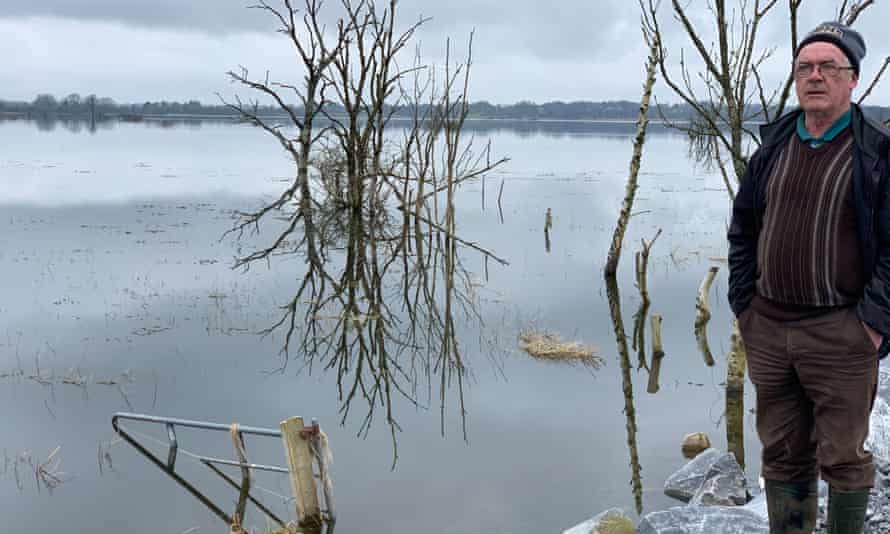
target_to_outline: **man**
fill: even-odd
[[[885,356],[890,340],[890,304],[890,131],[867,118],[851,100],[866,49],[861,35],[846,26],[831,22],[822,24],[806,36],[797,48],[792,68],[800,108],[761,128],[761,145],[751,158],[734,203],[729,233],[730,299],[746,347],[749,375],[756,389],[757,429],[762,445],[762,474],[765,484],[771,533],[811,533],[818,515],[816,483],[820,475],[829,484],[828,527],[831,534],[861,533],[875,472],[871,454],[863,449],[876,390],[879,354]]]

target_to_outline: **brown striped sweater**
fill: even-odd
[[[757,257],[759,276],[756,287],[755,307],[781,320],[820,313],[828,308],[853,305],[860,298],[864,282],[861,266],[852,183],[852,134],[848,127],[831,142],[814,148],[795,135],[791,135],[777,162],[767,183],[765,211],[762,230],[759,237]]]

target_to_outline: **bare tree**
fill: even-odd
[[[646,75],[637,123],[637,134],[634,141],[624,197],[604,269],[604,274],[611,317],[622,373],[622,388],[624,394],[627,438],[632,475],[631,484],[633,491],[637,513],[642,513],[642,488],[641,469],[637,445],[637,432],[629,351],[621,308],[621,300],[617,277],[617,269],[620,259],[624,236],[629,223],[636,191],[638,186],[637,182],[647,130],[649,105],[657,74],[657,69],[655,44],[644,35],[650,47],[650,54],[647,61]],[[633,341],[640,347],[644,346],[643,334],[635,329]],[[640,286],[645,300],[649,300],[645,287],[645,271]],[[658,235],[647,244],[642,242],[648,258],[648,251]],[[647,313],[642,308],[637,317]],[[637,272],[641,270],[639,259]]]
[[[276,8],[262,0],[252,8],[268,11],[282,24],[277,31],[287,37],[305,72],[303,87],[271,80],[268,70],[263,80],[250,78],[246,69],[228,73],[232,80],[244,85],[273,100],[290,120],[297,133],[296,137],[289,137],[281,123],[270,124],[257,115],[258,99],[245,104],[237,95],[234,103],[223,101],[245,120],[263,129],[276,138],[292,158],[297,168],[296,181],[275,200],[257,212],[243,214],[238,230],[257,223],[268,212],[280,209],[295,198],[299,198],[301,203],[308,203],[311,198],[308,187],[309,162],[313,145],[326,130],[314,132],[314,121],[325,105],[324,93],[328,85],[325,75],[329,66],[348,43],[349,27],[340,26],[333,43],[327,43],[320,21],[321,0],[305,0],[305,14],[301,17],[291,0],[282,0],[284,7]],[[265,250],[243,259],[245,264],[254,259],[269,255]],[[294,212],[298,219],[304,210]],[[290,104],[289,95],[295,98]],[[301,114],[295,104],[302,108]]]
[[[625,189],[625,193],[604,268],[604,275],[607,279],[615,277],[620,259],[624,236],[630,220],[636,192],[638,188],[638,177],[641,165],[642,154],[649,122],[648,111],[657,74],[658,44],[644,28],[644,38],[649,46],[646,75],[637,123],[637,132],[634,140],[632,155],[629,166],[629,173]]]
[[[235,265],[246,268],[259,261],[269,262],[281,254],[299,254],[306,260],[298,287],[283,309],[282,317],[264,332],[284,331],[284,356],[299,355],[310,372],[316,365],[336,373],[343,423],[357,398],[369,406],[358,432],[365,435],[380,407],[393,437],[393,466],[397,459],[396,434],[399,428],[392,402],[397,395],[422,408],[431,400],[433,382],[437,383],[443,434],[447,389],[456,385],[464,422],[463,383],[467,370],[458,341],[459,314],[472,324],[482,324],[471,274],[461,265],[460,252],[468,249],[505,264],[486,248],[459,237],[455,217],[455,188],[464,181],[478,178],[506,160],[490,160],[488,147],[479,154],[461,134],[469,108],[468,87],[472,47],[468,47],[466,61],[453,64],[449,48],[441,77],[434,66],[422,64],[418,51],[411,67],[400,68],[400,61],[422,19],[399,31],[396,0],[387,0],[381,9],[372,0],[340,0],[335,32],[325,33],[318,0],[304,0],[301,16],[291,0],[284,0],[281,9],[263,1],[258,7],[277,17],[306,74],[301,85],[249,78],[245,72],[229,74],[233,80],[273,100],[291,120],[288,126],[270,123],[255,112],[259,103],[229,102],[244,119],[272,135],[293,159],[297,178],[279,197],[254,211],[240,213],[232,232],[240,239],[280,220],[270,243],[238,258]],[[416,392],[421,383],[427,384],[427,402]],[[390,124],[398,114],[400,130]]]
[[[678,65],[671,65],[665,34],[659,21],[659,0],[639,0],[647,34],[657,46],[658,63],[662,78],[672,93],[692,108],[693,116],[688,124],[670,124],[689,135],[691,157],[700,162],[717,165],[730,198],[734,197],[737,185],[744,175],[749,154],[761,142],[751,123],[755,121],[772,121],[784,113],[790,99],[793,80],[791,72],[780,85],[772,89],[767,88],[761,75],[764,65],[775,53],[775,46],[762,46],[759,32],[762,23],[769,14],[777,10],[777,0],[739,0],[729,3],[724,0],[709,1],[710,24],[708,28],[697,27],[688,14],[689,3],[670,0],[671,14],[681,25],[693,51],[689,58],[685,49],[680,48]],[[836,19],[851,26],[874,1],[869,0],[858,2],[843,2],[837,13]],[[789,0],[786,5],[791,51],[796,50],[799,41],[798,12],[804,0]],[[875,85],[883,72],[883,67],[870,86]],[[701,70],[694,72],[691,65],[701,64]],[[871,93],[868,89],[859,103]],[[713,42],[707,43],[712,34]]]

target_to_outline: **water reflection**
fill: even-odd
[[[738,327],[737,321],[733,318],[732,323],[731,345],[730,352],[727,358],[727,376],[725,400],[726,420],[726,433],[728,450],[734,454],[740,466],[744,469],[746,465],[744,435],[744,396],[746,368],[746,353]]]
[[[637,429],[630,358],[627,340],[621,310],[620,293],[616,276],[606,276],[606,287],[611,317],[617,344],[622,377],[622,386],[624,397],[624,412],[626,419],[627,442],[630,455],[631,471],[631,484],[637,513],[642,515],[642,484],[641,469],[637,441]]]
[[[642,249],[635,254],[635,269],[636,285],[639,291],[641,300],[639,310],[634,314],[633,349],[637,351],[637,369],[650,369],[646,361],[645,348],[645,325],[651,303],[649,295],[647,282],[648,264],[652,246],[661,234],[663,230],[659,229],[650,241],[641,240]]]
[[[716,364],[711,351],[707,336],[707,325],[711,318],[710,308],[708,304],[708,295],[719,268],[713,265],[708,271],[701,284],[696,300],[696,306],[697,314],[694,326],[694,333],[701,353],[707,366],[712,367]]]
[[[548,255],[551,251],[551,240],[550,231],[552,227],[553,223],[552,214],[551,208],[547,208],[545,216],[544,234],[545,236],[545,250]]]
[[[284,332],[283,354],[299,359],[303,369],[335,373],[342,420],[344,424],[357,402],[365,411],[357,434],[366,436],[378,413],[390,428],[393,448],[393,467],[398,457],[396,434],[401,430],[394,406],[399,398],[418,408],[427,408],[438,398],[442,435],[445,431],[445,409],[452,389],[461,419],[463,435],[466,440],[464,388],[469,369],[459,340],[463,324],[478,329],[478,335],[485,338],[478,294],[480,284],[465,267],[460,253],[469,247],[488,259],[506,263],[488,251],[455,236],[452,199],[446,199],[440,207],[434,194],[432,206],[420,201],[415,209],[393,210],[384,199],[376,199],[357,208],[346,207],[333,195],[320,202],[303,202],[283,208],[280,219],[288,221],[275,244],[241,258],[240,265],[247,267],[259,258],[297,255],[305,262],[297,288],[284,307],[279,320],[265,330],[266,335],[281,328]],[[255,214],[246,214],[235,230],[240,233]],[[438,224],[440,210],[445,213],[445,222]]]
[[[585,138],[589,137],[604,138],[630,138],[636,133],[636,124],[632,121],[608,120],[533,120],[511,119],[467,119],[463,126],[463,131],[487,137],[499,134],[509,133],[525,139],[543,134],[556,139]],[[47,132],[52,131],[60,124],[70,131],[94,133],[98,129],[112,129],[120,124],[137,123],[152,127],[169,128],[183,127],[190,128],[200,128],[202,124],[234,124],[240,122],[235,116],[191,116],[187,115],[153,116],[125,115],[114,117],[98,117],[92,120],[84,117],[65,117],[41,114],[36,114],[32,116],[16,115],[0,116],[0,124],[12,121],[34,123],[38,130]],[[682,137],[675,130],[657,122],[652,122],[649,127],[653,133],[675,137]],[[390,123],[393,128],[410,127],[412,120],[393,116]],[[319,124],[324,127],[328,125],[326,120],[319,118]],[[275,116],[267,119],[274,120]],[[287,117],[280,117],[283,121]]]
[[[659,384],[661,367],[661,363],[665,355],[663,348],[661,331],[662,317],[657,314],[653,314],[651,318],[652,360],[649,369],[649,380],[647,386],[647,392],[651,394],[657,393],[660,388]]]
[[[616,276],[607,276],[605,282],[613,328],[616,340],[621,372],[628,447],[631,467],[631,484],[637,513],[642,514],[642,480],[637,441],[637,427],[631,367],[631,356],[621,310],[620,292]],[[642,250],[636,254],[635,276],[641,299],[640,307],[634,315],[633,349],[637,351],[637,370],[644,369],[648,372],[647,392],[653,394],[658,393],[662,361],[665,355],[662,343],[661,332],[662,316],[653,314],[651,318],[651,332],[652,352],[651,361],[647,362],[645,352],[646,343],[644,327],[651,304],[648,294],[646,279],[649,252],[652,245],[660,234],[660,230],[650,242],[642,240]],[[729,352],[727,356],[727,379],[725,383],[724,412],[726,438],[728,451],[734,453],[740,466],[745,470],[744,415],[745,352],[737,324],[733,321]],[[694,328],[698,346],[706,358],[710,356],[705,333],[710,314],[706,299],[701,296],[706,296],[717,271],[716,267],[710,267],[696,301],[698,313]],[[709,366],[715,365],[712,357]]]
[[[53,132],[60,126],[70,133],[86,133],[93,134],[100,130],[111,130],[122,124],[136,123],[151,127],[158,127],[162,129],[184,127],[191,129],[200,128],[202,124],[232,124],[235,120],[225,117],[206,117],[202,118],[190,117],[142,117],[138,116],[102,117],[72,117],[47,114],[35,114],[33,115],[0,115],[0,126],[4,123],[32,123],[39,132]]]
[[[523,356],[507,360],[493,372],[476,358],[476,338],[465,327],[460,346],[465,366],[473,370],[467,401],[470,448],[456,439],[438,440],[438,418],[395,398],[396,417],[405,431],[399,434],[400,465],[391,473],[389,435],[378,403],[377,423],[368,440],[353,439],[366,402],[357,397],[349,424],[339,427],[334,369],[322,377],[290,376],[305,361],[296,350],[286,377],[261,373],[276,365],[282,338],[238,335],[237,326],[255,331],[280,318],[276,305],[290,298],[305,269],[303,252],[278,258],[275,271],[243,274],[228,270],[232,249],[217,242],[231,211],[279,191],[281,182],[261,178],[290,176],[290,164],[251,128],[204,124],[200,133],[185,127],[164,130],[148,123],[115,125],[114,135],[72,136],[60,125],[48,138],[30,124],[7,124],[3,133],[17,161],[38,163],[3,168],[10,184],[7,198],[16,198],[17,183],[39,184],[20,201],[25,207],[4,206],[7,246],[1,261],[9,304],[0,311],[13,336],[21,329],[26,370],[45,337],[61,351],[47,366],[64,371],[77,364],[106,378],[132,367],[144,388],[133,387],[131,402],[138,412],[153,407],[157,388],[157,413],[269,426],[297,412],[318,417],[330,432],[336,455],[335,476],[342,532],[360,529],[398,533],[449,529],[459,531],[554,531],[609,507],[633,508],[624,415],[614,408],[624,374],[608,365],[594,376],[585,369],[540,364]],[[600,261],[626,169],[624,152],[616,139],[556,139],[543,134],[528,141],[506,132],[492,143],[516,158],[507,172],[487,177],[487,212],[479,215],[480,190],[472,184],[460,191],[458,227],[463,238],[493,246],[512,263],[508,270],[491,263],[491,284],[472,287],[485,298],[482,312],[488,328],[499,328],[512,349],[516,331],[532,316],[544,317],[548,326],[608,348],[612,342],[605,304],[594,297],[602,282],[591,283],[591,265]],[[681,464],[675,434],[712,426],[722,411],[722,398],[686,381],[709,384],[724,378],[702,365],[691,330],[694,296],[705,267],[693,258],[673,269],[667,250],[682,256],[693,245],[719,255],[724,240],[719,230],[725,192],[700,191],[704,184],[675,157],[685,146],[681,139],[659,135],[649,140],[653,177],[641,183],[641,210],[653,213],[633,218],[627,243],[652,238],[655,223],[668,223],[653,255],[648,278],[654,312],[665,311],[664,342],[671,349],[658,398],[641,394],[646,378],[634,373],[637,462],[647,464],[647,487],[656,487]],[[54,420],[44,406],[42,388],[12,383],[3,387],[4,401],[19,408],[8,413],[15,429],[1,445],[11,451],[32,449],[43,459],[58,444],[77,479],[54,494],[51,505],[17,494],[14,481],[0,479],[7,515],[23,528],[45,532],[89,524],[89,515],[103,514],[99,532],[213,530],[220,525],[123,444],[114,450],[116,474],[96,475],[97,440],[110,439],[109,413],[128,408],[116,388],[92,387],[90,404],[79,402],[80,390],[59,388]],[[328,210],[323,204],[313,206],[313,221],[330,217],[326,268],[336,279],[348,249],[350,212]],[[729,323],[725,303],[715,298],[710,334],[716,351]],[[622,281],[625,320],[637,309],[630,261]],[[548,206],[558,217],[551,232],[553,251],[546,255],[540,231]],[[74,320],[73,306],[51,304],[60,295],[68,295],[99,314]],[[131,524],[147,501],[166,511],[148,526]],[[388,267],[382,291],[400,295],[401,268]],[[646,491],[646,512],[675,505],[659,491]],[[483,264],[472,251],[458,246],[458,257],[482,279]],[[448,389],[450,435],[459,434],[455,386]],[[281,459],[281,445],[274,442],[263,457],[258,444],[248,443],[249,457]],[[218,494],[232,504],[230,489],[199,465],[193,471],[220,486]],[[159,324],[174,327],[151,337],[131,334],[137,327]],[[64,189],[75,169],[94,169],[96,174],[79,176],[77,191]],[[395,236],[404,225],[401,214],[389,218],[385,232]],[[48,158],[45,147],[55,142],[77,147]],[[502,189],[506,225],[500,225],[493,204]],[[535,504],[555,493],[563,496],[542,512]],[[63,198],[59,205],[43,206],[43,198]],[[589,173],[591,153],[596,156],[597,174]],[[268,483],[264,485],[286,495],[289,488]],[[431,381],[433,403],[440,381]],[[529,432],[530,420],[545,430]],[[416,394],[427,397],[423,379]],[[15,347],[0,347],[10,358]],[[638,365],[631,352],[628,370]]]

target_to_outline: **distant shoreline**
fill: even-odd
[[[0,119],[48,120],[107,121],[133,122],[148,121],[178,120],[189,121],[220,121],[243,122],[238,115],[212,114],[179,114],[175,113],[165,114],[125,114],[104,113],[94,118],[87,114],[43,113],[12,111],[0,111]],[[520,123],[538,124],[547,123],[634,125],[638,122],[636,118],[530,118],[480,117],[466,117],[467,122]],[[676,124],[688,124],[689,120],[673,119],[666,121],[660,118],[649,118],[649,124],[667,125],[668,122]],[[287,115],[271,115],[259,115],[259,118],[266,120],[291,120]],[[407,122],[413,119],[406,117],[392,117],[389,121],[398,122]]]
[[[39,94],[32,102],[0,100],[0,118],[24,117],[40,120],[114,120],[125,121],[162,120],[239,121],[239,113],[226,103],[205,104],[195,99],[185,102],[163,101],[147,101],[139,103],[119,103],[111,98],[73,93],[61,98],[48,94]],[[530,101],[520,101],[513,104],[494,104],[484,101],[466,103],[467,121],[492,123],[533,124],[606,124],[615,125],[636,124],[641,106],[638,101],[613,100],[609,101],[551,101],[538,104]],[[689,103],[664,103],[649,112],[649,122],[654,125],[669,123],[680,125],[688,124],[698,116],[697,108]],[[440,112],[432,108],[429,103],[416,106],[400,101],[385,106],[384,113],[396,121],[410,120],[414,116],[438,117]],[[271,104],[251,105],[250,112],[264,119],[290,123],[289,112],[301,117],[303,110],[297,101],[284,108]],[[890,107],[867,105],[863,107],[870,117],[883,122],[890,119]],[[327,103],[325,109],[330,116],[341,117],[348,114],[341,104]],[[765,117],[752,103],[746,110],[746,117],[761,119]],[[772,107],[770,112],[778,112],[778,108]],[[702,103],[710,109],[710,103]]]

